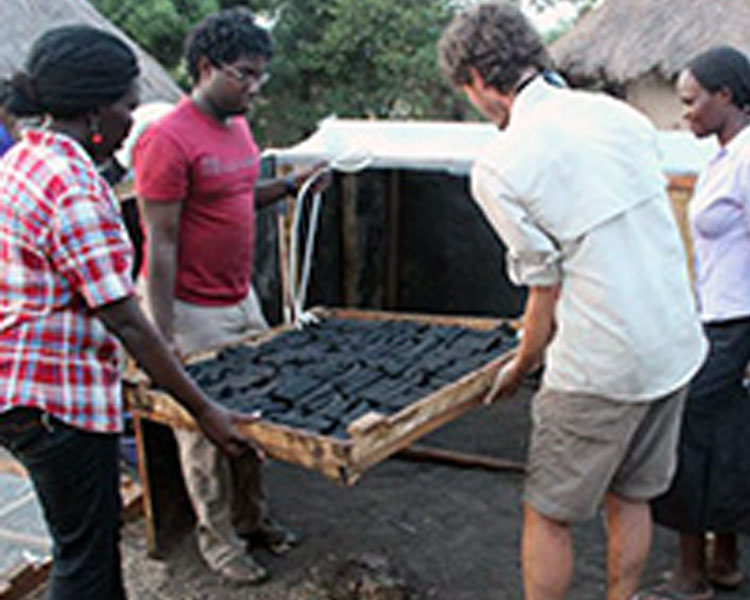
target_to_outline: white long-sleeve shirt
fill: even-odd
[[[556,88],[539,78],[526,87],[514,100],[510,125],[472,169],[473,196],[508,248],[508,269],[511,280],[520,285],[562,285],[555,313],[556,333],[547,350],[544,385],[557,390],[595,394],[622,401],[644,401],[656,399],[687,383],[703,362],[707,348],[691,294],[683,246],[672,214],[659,161],[654,129],[645,117],[621,102],[602,95]]]

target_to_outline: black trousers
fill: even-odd
[[[92,433],[71,427],[37,409],[16,408],[0,414],[0,441],[28,470],[40,501],[53,542],[53,565],[48,592],[48,600],[125,600],[122,578],[119,548],[121,517],[121,502],[119,492],[119,435]]]
[[[742,382],[744,372],[750,358],[750,317],[704,325],[710,346],[708,358],[691,383],[683,420],[679,446],[678,469],[669,491],[652,503],[654,519],[659,524],[684,533],[701,534],[710,531],[718,533],[750,533],[750,437],[747,432],[750,425],[750,397]]]

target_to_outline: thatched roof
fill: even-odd
[[[55,26],[72,23],[86,23],[117,34],[127,41],[137,53],[142,70],[141,85],[141,97],[143,102],[157,100],[176,101],[180,94],[180,90],[167,73],[155,60],[92,7],[87,0],[0,0],[0,75],[6,76],[22,66],[26,55],[33,41],[45,30]]]
[[[681,70],[692,56],[714,45],[731,44],[750,54],[750,0],[607,0],[599,7],[589,12],[568,32],[552,44],[551,51],[559,69],[565,73],[574,81],[604,81],[617,84],[624,84],[650,72],[657,72],[670,81]]]

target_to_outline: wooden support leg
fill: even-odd
[[[146,441],[145,437],[147,434],[144,430],[144,420],[135,412],[132,417],[135,431],[135,435],[138,463],[138,472],[143,492],[143,511],[146,530],[147,546],[148,555],[153,557],[158,554],[158,549],[155,518],[154,514],[157,502],[155,497],[150,475],[148,454],[146,450]]]
[[[138,457],[138,470],[142,485],[148,554],[153,558],[163,557],[168,550],[170,543],[180,539],[191,530],[194,522],[194,515],[182,476],[176,444],[171,429],[164,425],[155,422],[133,411]]]

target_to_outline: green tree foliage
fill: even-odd
[[[272,78],[264,95],[266,101],[258,107],[254,124],[274,143],[287,143],[310,132],[321,118],[331,114],[341,117],[374,118],[445,118],[460,115],[464,107],[441,78],[437,70],[436,42],[451,15],[450,3],[445,0],[327,0],[297,0],[286,3],[276,2],[268,8],[277,11],[278,20],[274,29],[276,55],[271,66]]]
[[[220,3],[216,0],[91,0],[92,4],[111,21],[134,39],[168,69],[174,72],[178,67],[182,53],[183,39],[192,24],[210,12],[218,9]]]
[[[185,84],[179,68],[183,39],[192,24],[211,11],[235,5],[244,5],[274,21],[275,56],[270,66],[272,78],[258,100],[252,116],[254,130],[263,144],[288,144],[314,131],[319,120],[331,114],[346,117],[460,118],[466,110],[465,105],[443,81],[436,67],[436,43],[456,4],[450,0],[267,0],[246,1],[228,0],[91,0],[100,11],[137,41]]]
[[[246,5],[273,24],[275,55],[270,67],[271,80],[258,99],[252,117],[254,131],[263,144],[285,145],[298,140],[314,130],[319,120],[332,114],[342,117],[371,118],[412,118],[461,119],[470,114],[467,104],[443,81],[437,67],[436,42],[454,11],[471,0],[91,0],[100,11],[137,41],[175,75],[183,86],[188,85],[180,63],[183,40],[190,27],[209,12],[236,5]],[[542,10],[557,0],[524,0],[523,4]],[[602,0],[572,0],[580,11]]]

